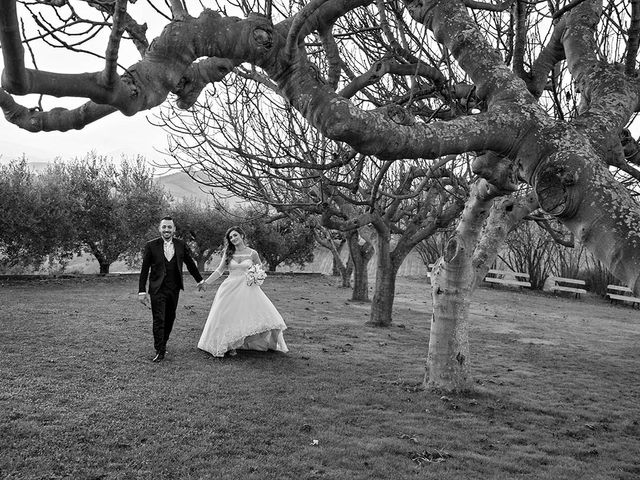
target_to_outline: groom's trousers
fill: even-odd
[[[154,346],[157,353],[165,355],[166,350],[166,345],[174,324],[179,297],[179,289],[175,288],[169,288],[163,284],[156,294],[150,295],[153,320],[153,326]]]

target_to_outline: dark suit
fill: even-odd
[[[181,240],[173,238],[174,254],[171,261],[167,261],[164,254],[164,241],[161,237],[148,242],[145,247],[139,282],[139,292],[143,294],[146,290],[147,279],[149,283],[149,290],[153,320],[154,345],[157,353],[164,355],[166,350],[166,344],[172,329],[175,318],[176,310],[179,298],[179,292],[184,289],[182,269],[185,264],[189,272],[198,283],[203,280],[192,257],[188,246]]]

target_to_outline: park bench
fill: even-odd
[[[632,307],[640,306],[640,298],[634,296],[633,291],[629,288],[624,286],[614,285],[607,285],[607,292],[606,296],[609,297],[611,303],[614,303],[614,301],[618,301],[627,302],[631,303]]]
[[[531,287],[531,283],[529,281],[529,274],[502,270],[490,269],[484,279],[484,281],[493,285],[498,284],[510,286],[515,286],[520,288],[525,287]]]
[[[584,280],[574,279],[569,278],[557,277],[551,276],[547,281],[551,283],[550,291],[559,292],[567,292],[575,294],[575,298],[579,298],[581,294],[586,294],[587,292],[585,288],[581,288],[577,286],[583,287],[586,285]]]

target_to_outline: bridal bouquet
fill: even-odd
[[[264,281],[267,276],[261,265],[253,265],[248,268],[246,275],[246,281],[248,286],[257,285],[262,285]]]

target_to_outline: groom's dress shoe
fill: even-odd
[[[154,357],[152,361],[155,363],[161,362],[164,359],[165,355],[161,353],[157,353],[155,357]]]

